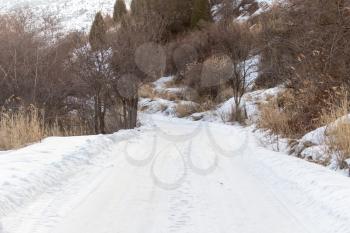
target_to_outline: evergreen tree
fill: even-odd
[[[210,5],[208,0],[194,0],[193,9],[191,19],[191,26],[193,27],[197,27],[199,22],[202,21],[207,21],[207,22],[212,20]]]
[[[93,50],[96,50],[102,48],[106,45],[106,39],[107,29],[102,15],[99,11],[96,15],[90,31],[89,37],[89,41]]]
[[[148,0],[132,0],[130,8],[131,8],[131,11],[132,15],[137,16],[139,16],[146,13],[145,10],[146,12],[146,3],[147,5],[146,1]]]
[[[120,21],[125,14],[127,14],[127,11],[126,6],[124,0],[117,0],[114,7],[113,20],[116,22]]]

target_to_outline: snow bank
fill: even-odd
[[[244,95],[242,99],[242,106],[244,107],[247,114],[248,118],[249,119],[254,122],[257,118],[259,114],[258,105],[259,104],[266,102],[268,98],[277,96],[280,93],[284,90],[284,88],[280,86],[274,88],[250,92]],[[218,115],[226,114],[230,114],[232,111],[234,104],[234,98],[232,98],[219,105],[216,111]]]
[[[326,160],[329,156],[329,149],[327,145],[328,136],[326,132],[340,122],[344,122],[349,123],[350,119],[350,115],[347,115],[340,118],[328,125],[320,127],[308,133],[301,138],[298,144],[295,149],[298,155],[304,158],[309,159],[313,161],[321,162]],[[334,154],[329,168],[335,169],[337,168],[336,159]]]
[[[156,89],[162,89],[160,90],[164,89],[167,83],[172,81],[175,78],[172,76],[165,76],[167,77],[163,77],[159,79],[152,83],[154,84]]]
[[[318,128],[310,132],[303,136],[304,137],[300,140],[303,142],[310,142],[316,145],[321,145],[326,143],[327,138],[327,130],[330,128],[334,127],[334,125],[336,125],[341,122],[348,123],[350,123],[350,113],[349,115],[341,117],[332,123],[328,125]]]
[[[65,182],[81,170],[107,157],[112,145],[120,141],[126,140],[132,136],[131,132],[125,131],[114,135],[104,136],[100,135],[96,136],[68,137],[65,138],[55,137],[48,138],[39,143],[16,151],[2,152],[0,155],[0,169],[1,173],[0,180],[0,217],[8,214],[12,211],[36,198],[50,188],[59,186]]]
[[[288,208],[295,213],[302,211],[305,216],[309,216],[309,221],[316,226],[317,232],[330,232],[335,233],[344,232],[349,232],[350,214],[349,210],[350,204],[350,180],[346,177],[325,168],[317,164],[309,163],[297,158],[280,153],[268,151],[262,149],[254,151],[252,157],[254,161],[251,171],[261,178],[262,182],[269,185],[272,189],[271,190],[279,200],[283,203],[289,202]]]
[[[316,145],[318,145],[325,144],[326,136],[325,138],[327,126],[323,126],[323,127],[318,128],[308,133],[302,137],[301,142],[310,142]]]
[[[175,116],[176,114],[176,108],[177,104],[173,101],[162,99],[156,98],[158,99],[141,98],[139,103],[139,107],[143,113],[154,114],[162,114],[168,116]]]

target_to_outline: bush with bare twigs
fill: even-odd
[[[322,125],[327,125],[326,135],[326,142],[329,147],[330,154],[334,154],[336,157],[338,165],[340,169],[344,169],[349,167],[349,164],[345,161],[350,158],[350,122],[349,115],[350,105],[347,92],[343,90],[339,101],[334,101],[331,105],[330,110],[326,111],[325,109],[323,112],[320,121]]]
[[[198,111],[198,106],[193,103],[179,103],[176,107],[176,113],[177,117],[184,118],[182,117],[187,117]]]
[[[289,98],[278,104],[283,105],[281,110],[290,115],[289,126],[292,132],[300,136],[318,127],[319,121],[322,114],[321,109],[326,109],[336,95],[336,90],[344,85],[347,89],[350,85],[348,77],[350,64],[349,56],[350,52],[349,30],[350,22],[349,2],[343,0],[337,1],[321,1],[313,0],[309,1],[295,0],[289,0],[280,5],[276,5],[268,12],[262,15],[259,23],[262,55],[261,62],[261,74],[258,80],[257,84],[264,87],[268,87],[283,83],[290,88]]]

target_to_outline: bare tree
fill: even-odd
[[[254,55],[254,38],[247,25],[243,24],[231,23],[229,24],[225,23],[217,26],[213,26],[210,30],[210,36],[213,42],[213,50],[222,53],[230,59],[221,59],[222,62],[226,64],[221,67],[231,67],[232,70],[227,74],[229,74],[226,79],[231,87],[233,91],[236,115],[238,117],[241,110],[242,98],[252,85],[255,80],[253,75],[257,70],[257,61],[253,59]]]
[[[115,76],[111,85],[114,91],[113,94],[122,103],[124,128],[134,128],[137,124],[137,114],[139,97],[138,94],[138,88],[144,83],[151,80],[155,80],[161,77],[164,73],[166,62],[166,58],[161,46],[159,45],[163,40],[164,31],[166,30],[166,24],[155,11],[147,11],[147,14],[132,16],[127,20],[123,21],[128,22],[121,26],[112,37],[113,57],[112,65]]]
[[[112,49],[106,49],[92,50],[89,44],[84,44],[86,45],[76,50],[74,54],[75,56],[73,59],[72,64],[74,64],[74,70],[77,78],[83,81],[82,87],[88,98],[92,98],[93,107],[94,111],[94,126],[96,134],[101,133],[103,134],[106,133],[105,122],[105,118],[108,107],[110,105],[109,101],[110,89],[110,84],[114,76],[112,70],[110,66],[110,60],[112,56]]]
[[[9,98],[12,97],[21,98],[23,105],[35,105],[36,107],[45,109],[47,118],[52,119],[59,115],[64,115],[66,111],[65,107],[65,99],[72,90],[70,87],[70,75],[65,65],[71,51],[74,47],[76,42],[71,35],[56,37],[54,41],[52,35],[54,35],[57,29],[57,20],[49,15],[35,16],[28,10],[20,10],[20,11],[5,15],[0,15],[0,86],[1,90],[0,95],[0,106]],[[40,27],[35,24],[38,20],[44,22]]]

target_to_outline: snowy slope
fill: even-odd
[[[105,14],[112,14],[114,4],[116,0],[0,0],[0,12],[4,13],[20,8],[27,7],[35,13],[41,14],[43,12],[47,13],[51,12],[59,17],[62,23],[62,27],[66,30],[85,30],[85,31],[89,29],[95,15],[98,11],[102,11]]]
[[[21,8],[27,8],[31,9],[35,13],[40,14],[44,12],[45,14],[52,13],[56,15],[60,18],[62,25],[63,31],[78,30],[82,30],[86,31],[89,29],[95,15],[98,11],[102,11],[105,14],[112,14],[115,0],[0,0],[0,13],[4,13]],[[272,0],[258,0],[257,2],[262,6],[272,4]],[[125,1],[129,7],[131,0],[125,0]],[[256,14],[262,11],[260,9]]]
[[[138,130],[126,131],[114,135],[73,138],[52,138],[41,143],[19,151],[8,152],[0,154],[1,173],[6,175],[1,178],[0,195],[0,203],[2,231],[8,233],[112,233],[116,232],[129,233],[162,233],[166,232],[203,233],[347,233],[350,226],[350,180],[327,169],[281,153],[272,152],[261,147],[248,129],[220,124],[196,122],[151,115],[143,115],[143,122],[146,126]],[[24,199],[13,191],[29,193],[30,197]],[[7,203],[13,203],[16,211],[10,210]],[[29,190],[27,183],[34,183]]]

